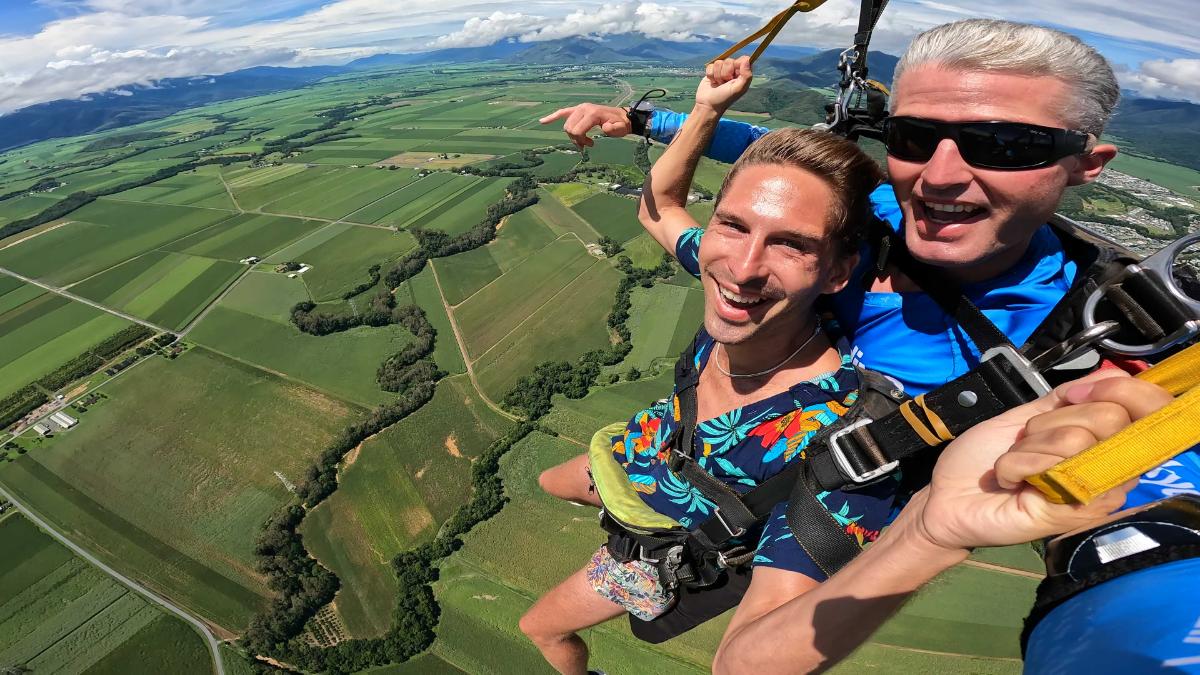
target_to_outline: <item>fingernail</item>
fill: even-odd
[[[1082,383],[1069,388],[1066,393],[1066,400],[1070,403],[1075,404],[1083,402],[1087,400],[1094,387],[1094,383]]]

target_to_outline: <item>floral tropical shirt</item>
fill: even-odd
[[[819,430],[845,413],[858,397],[857,380],[849,355],[844,354],[840,369],[797,384],[785,391],[697,424],[693,456],[705,470],[740,493],[746,493],[793,461],[804,461],[806,446]],[[628,424],[624,434],[613,438],[613,450],[645,504],[687,527],[695,527],[711,516],[713,505],[691,483],[668,469],[663,444],[677,426],[677,399],[672,395],[635,414]],[[888,520],[897,486],[895,481],[887,480],[856,490],[819,493],[818,498],[838,522],[861,543],[874,541]],[[796,541],[786,520],[787,502],[777,504],[762,528],[754,564],[798,572],[820,581],[826,577]],[[699,235],[688,232],[678,241],[679,259],[694,276],[699,274],[695,249],[699,246]],[[707,364],[715,342],[702,328],[697,337],[696,367],[702,371]]]

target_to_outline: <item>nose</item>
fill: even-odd
[[[950,188],[962,185],[970,182],[972,178],[971,168],[963,159],[955,142],[951,139],[942,139],[921,172],[921,179],[929,188]]]
[[[736,246],[735,250],[730,250],[729,267],[732,277],[731,281],[740,285],[746,284],[766,278],[768,274],[765,263],[765,239],[760,236],[744,237]]]

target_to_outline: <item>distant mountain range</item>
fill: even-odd
[[[382,54],[355,60],[345,65],[295,68],[256,67],[220,75],[160,80],[152,87],[131,85],[118,92],[90,95],[78,100],[60,100],[28,107],[0,118],[0,151],[45,139],[92,133],[152,120],[207,103],[298,88],[335,74],[389,67],[493,61],[542,65],[568,65],[637,61],[679,65],[700,65],[732,44],[718,38],[686,42],[663,41],[632,33],[596,39],[573,38],[532,43],[505,41],[482,47],[444,49],[410,54]],[[822,117],[823,100],[808,88],[833,85],[840,49],[821,51],[803,47],[772,45],[758,69],[772,77],[769,85],[753,88],[738,107],[751,112],[765,112],[799,123],[813,123]],[[1127,94],[1111,124],[1111,131],[1142,152],[1200,170],[1200,104],[1135,98]],[[890,84],[898,59],[888,53],[869,53],[870,77]]]

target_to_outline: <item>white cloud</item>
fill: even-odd
[[[485,45],[507,38],[527,42],[579,36],[598,37],[632,31],[670,40],[689,40],[701,35],[738,39],[758,27],[786,4],[776,0],[695,0],[687,4],[640,0],[526,0],[518,4],[483,0],[79,0],[39,0],[45,5],[60,8],[62,19],[46,24],[37,34],[0,39],[0,113],[37,102],[107,90],[129,83],[149,83],[164,77],[216,74],[251,65],[299,65],[341,63],[374,53]],[[1147,94],[1200,99],[1192,55],[1200,55],[1200,22],[1194,14],[1194,0],[1171,0],[1115,5],[1109,0],[892,0],[876,31],[873,47],[898,54],[917,31],[965,16],[984,16],[1036,22],[1094,34],[1102,48],[1135,45],[1123,54],[1123,63],[1147,63],[1122,75],[1125,84]],[[825,48],[846,46],[855,32],[859,2],[836,0],[793,19],[777,42]]]
[[[1117,73],[1123,87],[1132,89],[1146,96],[1164,98],[1200,101],[1200,59],[1191,59],[1181,58],[1172,60],[1157,60],[1142,62],[1139,72],[1125,69]]]

